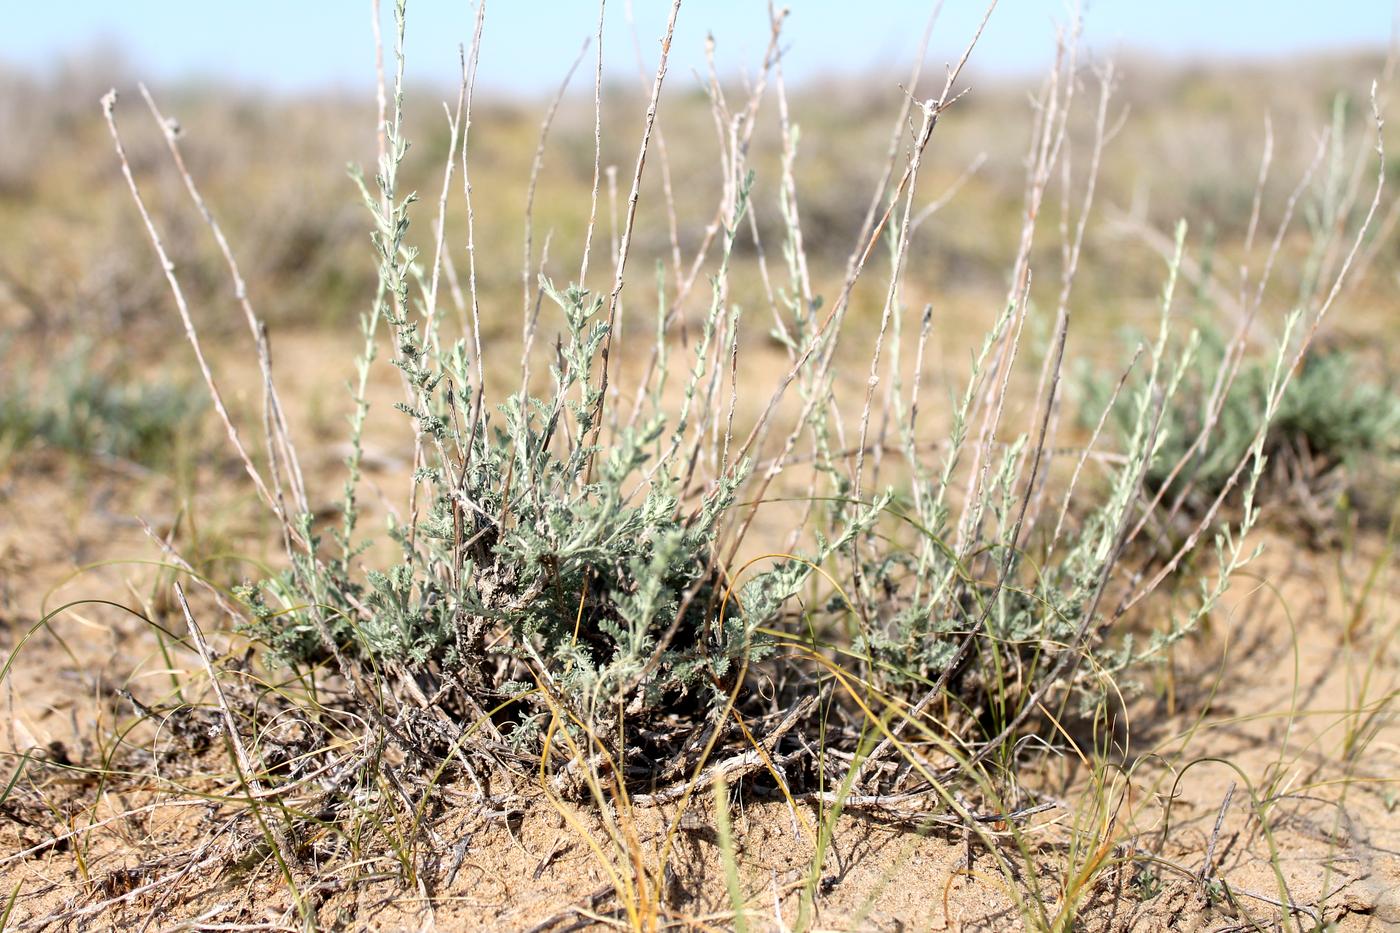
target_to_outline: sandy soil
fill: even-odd
[[[1058,804],[1012,826],[992,825],[1003,844],[994,851],[962,832],[852,809],[841,815],[815,885],[814,927],[847,930],[1018,929],[1029,911],[1053,923],[1086,863],[1102,867],[1076,904],[1077,926],[1087,929],[1198,930],[1269,928],[1400,929],[1400,731],[1393,702],[1400,684],[1400,646],[1391,642],[1400,584],[1380,541],[1364,537],[1345,553],[1309,551],[1288,536],[1276,536],[1199,638],[1178,648],[1168,667],[1148,672],[1114,728],[1114,755],[1125,766],[1101,781],[1076,754],[1093,736],[1071,726],[1060,753],[1022,780]],[[149,624],[111,605],[79,602],[24,642],[2,690],[6,765],[28,764],[0,809],[0,898],[15,894],[6,929],[298,929],[291,898],[265,851],[229,830],[237,808],[199,797],[198,790],[230,790],[207,754],[157,756],[145,771],[98,778],[113,730],[133,717],[124,689],[140,698],[166,688],[173,673]],[[553,802],[523,782],[485,808],[469,784],[442,787],[426,810],[432,857],[419,859],[415,889],[405,890],[390,856],[297,868],[298,885],[326,930],[566,930],[629,924],[627,901],[656,904],[669,927],[722,930],[734,926],[710,799],[701,793],[683,821],[673,807],[616,809],[605,822],[593,808]],[[180,540],[260,558],[266,530],[240,506],[238,471],[205,463],[185,487],[126,469],[76,467],[54,454],[12,463],[0,476],[0,640],[12,651],[45,613],[77,599],[112,600],[181,632],[169,595],[170,576],[151,564],[162,556],[135,516],[167,535],[185,508],[199,507],[198,533],[181,523]],[[750,929],[786,929],[797,922],[823,811],[810,804],[740,798],[733,801],[734,844]],[[632,871],[613,839],[624,838],[661,889],[618,894]],[[185,674],[192,658],[176,655],[173,674]],[[391,449],[380,470],[395,475]],[[1364,612],[1354,607],[1371,579]]]

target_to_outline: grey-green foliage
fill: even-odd
[[[1278,467],[1301,467],[1293,473],[1310,484],[1338,473],[1355,472],[1376,459],[1400,456],[1400,393],[1369,375],[1354,354],[1333,347],[1308,352],[1285,390],[1264,441],[1264,455]],[[1267,404],[1273,362],[1259,354],[1245,355],[1221,403],[1218,386],[1229,346],[1219,329],[1207,324],[1201,328],[1200,362],[1188,371],[1183,389],[1164,413],[1161,449],[1148,468],[1144,484],[1154,494],[1164,491],[1166,502],[1180,499],[1188,515],[1198,514],[1216,500],[1253,441]],[[1111,387],[1104,381],[1086,378],[1086,421],[1096,417]],[[1119,411],[1111,421],[1118,443],[1125,441],[1128,424]],[[1219,409],[1217,420],[1199,444],[1213,408]]]
[[[762,657],[767,648],[753,634],[754,624],[775,611],[780,600],[757,598],[800,582],[806,566],[786,567],[749,586],[750,600],[733,598],[715,560],[719,524],[746,470],[736,469],[691,507],[680,500],[677,475],[665,468],[643,478],[664,433],[665,421],[655,415],[636,428],[620,430],[604,448],[589,444],[597,416],[596,362],[605,333],[600,300],[575,287],[561,292],[545,281],[544,292],[564,315],[565,331],[549,397],[512,396],[473,430],[474,397],[448,388],[467,382],[466,357],[459,346],[443,361],[433,415],[419,419],[426,434],[456,453],[421,470],[419,480],[433,495],[416,526],[391,529],[402,548],[402,563],[360,574],[352,557],[322,556],[320,541],[295,570],[270,587],[284,608],[308,603],[315,578],[330,598],[329,627],[344,648],[378,663],[397,662],[416,672],[434,670],[486,701],[529,689],[542,671],[554,700],[583,715],[600,699],[620,701],[633,717],[675,705],[694,692],[710,698],[730,685],[740,665]],[[262,594],[247,593],[262,614],[254,630],[287,659],[309,661],[325,650],[307,610],[271,614]],[[549,706],[538,696],[522,724]]]
[[[43,377],[17,362],[3,367],[8,376],[0,385],[0,450],[15,451],[35,443],[82,455],[119,458],[152,467],[168,466],[181,433],[193,429],[194,417],[203,407],[202,397],[188,385],[169,380],[142,382],[133,380],[116,365],[100,364],[88,346],[81,344],[53,362]],[[14,351],[0,348],[0,359],[17,356]]]
[[[1240,442],[1220,453],[1221,483],[1240,489],[1242,518],[1210,529],[1219,570],[1142,651],[1124,637],[1108,644],[1119,616],[1159,583],[1122,570],[1125,546],[1144,526],[1143,495],[1183,437],[1175,415],[1204,368],[1196,335],[1179,347],[1169,336],[1172,299],[1184,252],[1185,228],[1179,228],[1157,328],[1141,371],[1110,413],[1121,441],[1108,483],[1049,484],[1060,359],[1043,369],[1039,432],[1007,429],[1006,400],[1029,316],[1029,268],[977,352],[966,389],[951,401],[952,428],[931,443],[916,432],[916,377],[904,402],[897,346],[889,354],[893,430],[908,482],[905,494],[864,495],[865,448],[885,450],[885,424],[867,434],[887,326],[900,335],[900,280],[912,230],[919,147],[880,223],[893,261],[853,458],[833,378],[837,339],[868,247],[857,250],[838,302],[823,316],[807,278],[791,180],[782,183],[788,287],[770,296],[779,341],[793,363],[765,412],[793,385],[802,409],[771,465],[750,483],[745,453],[772,451],[762,418],[749,443],[730,446],[733,421],[716,402],[725,366],[737,382],[740,309],[728,301],[729,262],[748,207],[751,178],[740,181],[747,136],[726,155],[720,256],[703,325],[680,366],[678,405],[663,405],[669,369],[668,323],[681,309],[660,289],[653,364],[630,412],[608,388],[608,362],[627,252],[620,246],[614,289],[606,296],[540,281],[556,332],[549,389],[534,395],[529,379],[499,403],[485,396],[473,253],[469,253],[472,302],[460,315],[472,342],[445,340],[436,303],[438,266],[422,264],[408,237],[414,195],[398,190],[398,169],[409,147],[402,132],[403,2],[399,0],[396,89],[374,182],[355,176],[370,214],[379,288],[364,318],[341,523],[328,528],[303,515],[283,526],[292,564],[282,576],[243,590],[255,633],[293,664],[333,658],[356,690],[369,682],[400,725],[433,703],[460,724],[494,711],[492,723],[523,747],[546,727],[588,732],[612,751],[626,751],[619,732],[713,710],[771,648],[760,632],[783,612],[819,565],[835,594],[807,604],[813,648],[861,666],[860,680],[907,698],[938,682],[951,706],[963,708],[952,737],[976,739],[967,717],[988,720],[1000,737],[980,747],[995,750],[1050,694],[1094,697],[1114,675],[1184,636],[1216,603],[1249,557],[1242,544],[1259,516],[1255,497],[1268,455],[1268,428],[1291,415],[1281,405],[1296,316],[1273,364],[1252,376],[1261,406],[1241,411]],[[406,393],[397,408],[414,443],[412,490],[389,529],[398,551],[389,559],[362,541],[358,492],[369,373],[381,343],[389,345]],[[762,502],[800,440],[811,437],[809,509],[791,539],[816,538],[811,560],[785,559],[757,576],[733,579],[730,511],[741,497]],[[1046,132],[1036,184],[1028,185],[1024,259],[1058,146]],[[825,640],[844,621],[853,641]],[[937,112],[924,104],[924,145]],[[1075,263],[1068,262],[1061,294],[1067,301]],[[529,322],[522,367],[529,363],[534,321]],[[814,686],[798,673],[783,688]]]
[[[1189,374],[1199,366],[1195,337],[1176,348],[1171,340],[1170,311],[1184,240],[1184,227],[1178,231],[1177,256],[1169,268],[1158,332],[1148,345],[1142,378],[1112,406],[1123,427],[1122,454],[1104,486],[1052,485],[1046,477],[1048,453],[1036,453],[1037,436],[1022,433],[997,444],[993,433],[969,430],[980,408],[984,424],[995,424],[995,410],[985,400],[998,346],[1015,338],[1015,321],[1026,309],[1009,306],[975,353],[971,380],[953,407],[950,440],[939,466],[926,463],[906,428],[902,444],[912,483],[899,511],[902,525],[918,532],[904,550],[881,548],[863,566],[870,602],[879,613],[860,643],[885,682],[918,692],[941,680],[953,704],[999,731],[1025,712],[1028,699],[1049,684],[1089,702],[1106,690],[1107,679],[1189,631],[1219,598],[1233,572],[1250,558],[1238,548],[1253,519],[1251,514],[1235,536],[1218,542],[1222,573],[1202,589],[1201,598],[1143,651],[1105,642],[1133,576],[1122,571],[1124,545],[1133,533],[1145,477],[1164,459],[1164,414],[1181,396]],[[1261,459],[1248,441],[1229,466]],[[1254,426],[1267,422],[1270,412],[1259,412]]]
[[[810,572],[807,562],[785,561],[733,592],[720,549],[724,519],[750,469],[746,461],[723,466],[701,495],[683,494],[694,473],[685,442],[703,382],[719,355],[709,353],[717,322],[737,323],[738,310],[726,307],[721,286],[750,186],[740,189],[701,341],[697,343],[677,419],[663,415],[664,357],[636,418],[607,417],[602,371],[609,331],[606,301],[575,285],[561,290],[542,277],[540,290],[557,316],[550,391],[538,396],[524,388],[494,406],[484,396],[465,341],[443,344],[423,269],[406,241],[412,197],[396,191],[397,168],[406,150],[395,107],[374,196],[361,180],[364,201],[374,217],[381,290],[365,319],[343,524],[329,535],[304,516],[297,530],[307,544],[282,576],[241,590],[254,616],[250,629],[289,663],[315,662],[331,654],[371,668],[403,671],[460,715],[500,706],[514,741],[528,744],[548,715],[610,737],[623,714],[631,727],[657,714],[711,708],[731,691],[743,667],[771,650],[755,629],[770,619]],[[371,566],[358,534],[357,486],[366,374],[384,322],[408,392],[397,408],[411,424],[421,458],[404,523],[389,526],[400,558],[387,566]]]

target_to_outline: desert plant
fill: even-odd
[[[372,219],[380,287],[363,325],[348,471],[339,526],[326,529],[295,504],[303,496],[290,470],[295,461],[274,411],[267,421],[272,479],[259,487],[283,522],[291,566],[284,574],[240,590],[252,617],[248,628],[286,662],[309,665],[332,657],[352,683],[393,681],[430,700],[428,717],[401,704],[390,730],[405,745],[422,742],[442,753],[463,734],[442,722],[471,722],[518,748],[539,752],[541,735],[559,727],[610,756],[630,751],[621,726],[644,734],[662,718],[686,711],[705,718],[732,700],[746,668],[772,650],[759,632],[819,562],[877,516],[878,509],[862,510],[805,560],[786,560],[743,581],[730,577],[721,549],[722,521],[751,468],[743,454],[730,456],[725,407],[714,402],[716,380],[737,339],[740,312],[727,299],[729,259],[746,217],[751,179],[736,176],[726,191],[719,259],[707,312],[683,382],[678,412],[668,418],[662,395],[675,362],[664,351],[665,331],[673,315],[662,292],[658,352],[635,410],[624,422],[608,394],[608,379],[632,217],[624,230],[611,293],[594,295],[579,284],[561,290],[541,275],[538,295],[561,313],[562,333],[553,353],[550,390],[538,395],[529,382],[529,360],[537,319],[528,317],[521,388],[494,408],[485,395],[480,333],[471,327],[457,340],[445,339],[436,296],[442,261],[442,211],[476,67],[473,53],[452,129],[434,261],[425,267],[409,240],[412,195],[398,189],[399,170],[408,148],[402,127],[403,3],[396,5],[399,65],[374,184],[355,176]],[[358,486],[367,374],[387,329],[406,395],[397,407],[412,428],[416,464],[404,519],[389,526],[399,560],[371,567],[359,534]],[[711,431],[722,431],[724,450],[695,493],[701,446]],[[202,352],[177,282],[172,281],[192,342]],[[471,259],[471,322],[478,321],[474,252]],[[163,120],[172,150],[183,170],[174,133]],[[632,202],[648,143],[644,135]],[[250,476],[263,474],[242,450]],[[220,406],[231,437],[238,433]]]
[[[1324,531],[1363,475],[1383,469],[1400,454],[1400,393],[1368,374],[1365,366],[1350,351],[1336,346],[1313,349],[1303,355],[1268,428],[1262,448],[1270,466],[1261,486],[1261,499],[1285,505],[1315,531]],[[1188,519],[1199,517],[1225,489],[1235,465],[1252,444],[1268,400],[1272,365],[1257,352],[1244,355],[1232,380],[1217,394],[1215,383],[1234,350],[1218,328],[1206,321],[1200,329],[1199,362],[1187,372],[1183,387],[1164,411],[1161,451],[1144,476],[1146,489],[1171,504],[1171,514]],[[1111,387],[1103,380],[1085,376],[1085,422],[1102,410]],[[1122,444],[1131,428],[1120,409],[1111,420],[1114,438]],[[1196,442],[1205,432],[1207,441]]]
[[[600,805],[661,782],[649,803],[688,799],[700,785],[762,772],[785,794],[805,788],[821,803],[921,794],[979,827],[949,788],[955,776],[992,798],[1008,783],[988,780],[989,763],[1013,764],[1029,727],[1104,701],[1120,674],[1190,634],[1253,555],[1245,540],[1258,521],[1257,493],[1290,381],[1338,292],[1376,208],[1365,214],[1330,293],[1288,321],[1214,498],[1161,567],[1142,573],[1125,556],[1161,503],[1149,479],[1171,456],[1171,411],[1201,365],[1198,336],[1176,341],[1173,304],[1189,241],[1182,223],[1168,259],[1157,330],[1112,393],[1071,474],[1051,476],[1073,290],[1109,121],[1113,73],[1102,72],[1087,181],[1062,164],[1080,70],[1069,35],[1035,109],[1020,240],[1006,296],[942,431],[919,421],[922,361],[933,312],[922,314],[913,378],[905,392],[900,346],[908,313],[905,281],[923,162],[937,123],[953,105],[975,37],[937,96],[906,102],[834,300],[822,301],[809,270],[794,173],[798,134],[787,118],[775,13],[769,50],[748,99],[735,107],[713,73],[707,89],[720,133],[722,195],[691,263],[674,262],[679,281],[659,277],[654,330],[641,348],[630,411],[619,385],[627,266],[678,2],[673,3],[606,288],[589,288],[590,219],[574,284],[558,288],[534,252],[527,199],[519,389],[488,393],[467,135],[483,15],[464,66],[429,257],[415,245],[415,195],[402,190],[404,2],[398,2],[395,79],[382,88],[380,158],[372,181],[354,175],[372,224],[378,287],[362,319],[344,493],[336,523],[315,518],[278,399],[265,336],[229,247],[184,165],[176,129],[146,96],[188,190],[222,250],[263,369],[265,461],[257,463],[223,404],[187,302],[122,148],[112,94],[104,104],[126,179],[156,249],[219,416],[260,497],[278,519],[288,556],[285,572],[241,589],[249,630],[316,684],[324,661],[342,676],[345,703],[365,724],[362,778],[369,784],[385,740],[435,783],[449,763],[524,758],[545,774],[568,758],[546,791],[589,792]],[[746,153],[769,81],[778,93],[783,149],[778,187],[785,285],[776,288],[764,260],[761,281],[786,363],[757,415],[738,419],[744,314],[731,292],[731,261],[741,236],[759,241]],[[414,452],[408,492],[388,521],[392,555],[363,535],[359,485],[371,366],[386,343],[405,392],[397,407]],[[1037,223],[1057,182],[1064,216],[1056,314],[1025,431],[1006,426],[1028,321]],[[868,264],[888,272],[852,449],[837,382],[843,327]],[[1192,580],[1199,596],[1140,645],[1124,634],[1123,620],[1205,539],[1214,544],[1215,567]],[[740,564],[740,545],[781,480],[797,488],[803,512],[786,546]],[[447,261],[446,206],[459,159],[466,210],[466,290],[451,289],[458,333],[438,299]],[[1077,482],[1106,422],[1123,425],[1107,484]],[[677,360],[672,340],[701,269],[712,273],[698,328]],[[832,785],[812,746],[840,745],[845,771]],[[829,701],[800,738],[788,734],[821,696]],[[1237,489],[1240,509],[1231,523],[1216,522],[1221,502]],[[901,474],[881,487],[878,470],[888,452]],[[810,442],[810,471],[799,479],[795,449]],[[559,337],[542,350],[536,337],[554,318]],[[774,691],[749,690],[760,665]],[[531,372],[540,355],[550,359],[548,381]],[[705,768],[723,740],[731,757]],[[868,263],[883,243],[889,263]],[[924,752],[901,741],[912,729]]]
[[[87,457],[125,461],[148,467],[169,467],[182,434],[193,431],[203,402],[191,387],[174,380],[136,382],[116,364],[99,362],[91,348],[81,343],[51,362],[41,378],[19,363],[6,369],[10,377],[0,387],[0,450],[15,452],[35,443]],[[0,354],[17,357],[17,352],[0,350]]]
[[[308,525],[309,553],[281,579],[245,593],[261,620],[252,629],[289,660],[310,661],[327,650],[307,613],[324,611],[337,645],[374,663],[404,664],[415,676],[458,687],[483,705],[523,697],[509,712],[517,745],[535,736],[538,724],[559,703],[602,735],[616,703],[638,727],[651,715],[676,709],[692,693],[702,708],[723,700],[742,668],[768,651],[754,629],[771,618],[783,593],[801,583],[806,565],[770,572],[737,592],[717,564],[718,526],[748,468],[739,463],[710,491],[689,506],[680,500],[681,468],[660,411],[600,449],[589,442],[598,416],[597,361],[609,329],[600,316],[603,301],[576,287],[560,292],[545,280],[541,289],[563,314],[565,327],[550,396],[511,395],[495,416],[477,411],[478,400],[451,385],[471,385],[466,354],[459,345],[439,370],[409,353],[409,378],[430,392],[441,385],[442,397],[426,400],[427,416],[407,410],[425,436],[452,453],[420,470],[416,480],[430,491],[422,519],[389,532],[402,548],[402,562],[360,576],[348,558],[356,552],[347,533],[339,539],[340,553],[321,561],[317,536]]]

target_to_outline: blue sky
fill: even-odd
[[[0,63],[40,70],[105,43],[124,51],[136,76],[151,80],[193,76],[282,91],[329,87],[360,89],[373,79],[369,0],[51,0],[15,4],[0,35]],[[1395,0],[1086,0],[1086,41],[1097,50],[1132,48],[1171,57],[1278,56],[1310,50],[1382,45],[1389,39]],[[792,79],[832,73],[856,73],[908,61],[934,0],[785,0],[791,10],[786,67]],[[481,68],[484,87],[534,94],[557,84],[597,20],[596,0],[489,0]],[[719,62],[728,69],[751,67],[761,55],[767,37],[765,0],[687,0],[681,11],[673,60],[681,76],[701,67],[705,33],[717,36]],[[1037,73],[1046,64],[1054,22],[1066,19],[1066,0],[1001,0],[974,61],[986,72]],[[456,72],[456,44],[469,38],[474,4],[468,0],[409,0],[408,43],[412,77],[452,83]],[[936,64],[955,58],[982,14],[983,0],[946,0],[929,58]],[[625,17],[627,0],[609,0],[604,60],[612,73],[634,77],[635,59]],[[632,0],[647,58],[654,57],[670,0]]]

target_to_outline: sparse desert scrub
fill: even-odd
[[[257,418],[238,420],[150,192],[125,145],[129,109],[111,92],[102,104],[120,165],[246,487],[275,522],[281,562],[229,594],[191,572],[177,545],[162,540],[164,562],[185,576],[166,617],[143,612],[167,660],[168,683],[124,688],[127,708],[101,748],[100,781],[149,772],[154,792],[198,796],[234,813],[182,863],[122,880],[58,918],[80,922],[146,891],[168,900],[179,877],[221,870],[275,884],[287,897],[280,925],[338,924],[346,890],[381,883],[433,905],[432,886],[455,879],[454,847],[438,829],[453,814],[518,821],[532,802],[555,814],[598,873],[612,922],[643,930],[688,917],[671,869],[694,811],[711,812],[730,926],[771,919],[737,853],[729,808],[778,800],[810,859],[775,908],[804,930],[816,926],[843,812],[963,840],[966,876],[992,875],[1024,926],[1069,930],[1114,885],[1151,897],[1163,871],[1183,873],[1210,902],[1242,901],[1211,860],[1195,875],[1120,814],[1140,765],[1114,743],[1128,682],[1199,633],[1253,562],[1262,485],[1311,372],[1315,337],[1374,253],[1385,174],[1370,175],[1313,230],[1321,283],[1284,302],[1270,286],[1275,250],[1249,255],[1250,313],[1270,322],[1272,335],[1246,369],[1247,405],[1214,396],[1203,424],[1184,415],[1202,386],[1244,355],[1249,328],[1213,345],[1180,324],[1184,291],[1205,281],[1188,226],[1178,223],[1160,270],[1154,325],[1076,436],[1064,411],[1081,265],[1098,213],[1098,173],[1116,124],[1114,69],[1081,62],[1071,25],[1026,120],[1024,185],[1004,291],[962,383],[941,394],[927,380],[938,307],[907,280],[922,227],[942,206],[926,185],[944,123],[958,120],[962,59],[927,98],[906,97],[881,151],[843,155],[876,165],[843,260],[812,250],[797,169],[804,152],[782,80],[780,12],[754,83],[739,97],[712,76],[705,87],[717,130],[718,199],[694,218],[663,188],[650,235],[682,258],[647,268],[633,258],[648,173],[669,171],[657,134],[670,29],[643,108],[641,137],[611,185],[603,158],[601,103],[581,241],[567,250],[534,224],[533,197],[552,129],[546,117],[526,191],[522,257],[509,294],[485,291],[485,243],[498,238],[479,208],[472,114],[483,18],[468,50],[435,186],[421,203],[402,178],[409,151],[400,3],[381,91],[375,171],[354,175],[370,230],[373,288],[360,319],[362,351],[351,361],[349,454],[333,508],[293,434],[257,280],[245,280],[235,232],[206,204],[183,132],[143,90],[143,103],[169,151],[170,178],[207,228],[236,306],[259,371]],[[384,529],[368,528],[364,438],[370,418],[397,424],[409,459],[401,495],[382,494]],[[1086,799],[1068,804],[1028,777],[1072,753],[1090,772]],[[1144,567],[1135,548],[1175,505],[1169,494],[1196,498],[1170,553]],[[776,170],[757,172],[749,155],[765,114],[776,116]],[[1287,886],[1258,900],[1265,922],[1291,922],[1300,913]],[[371,405],[371,377],[390,366],[403,392],[392,410]],[[1361,748],[1377,733],[1369,685],[1347,734]],[[6,673],[62,611],[39,618],[8,660]],[[1178,481],[1171,474],[1199,448],[1212,464]],[[487,366],[512,370],[506,393],[488,392]],[[1274,786],[1249,795],[1265,829]],[[773,508],[787,507],[781,534],[764,530]],[[859,358],[854,393],[837,377]],[[1057,872],[1040,871],[1049,832]],[[1281,243],[1294,217],[1288,208],[1276,220]],[[1250,195],[1262,217],[1263,170]]]
[[[184,433],[192,430],[202,402],[191,386],[175,380],[141,381],[111,361],[97,362],[92,348],[79,343],[58,359],[48,361],[43,379],[36,374],[37,367],[12,347],[0,346],[0,362],[5,368],[5,378],[0,383],[0,459],[13,460],[22,449],[39,446],[94,460],[121,461],[141,467],[171,468]]]
[[[1391,521],[1389,504],[1396,493],[1395,463],[1400,455],[1400,395],[1354,351],[1332,347],[1312,349],[1299,361],[1297,373],[1281,399],[1262,446],[1268,462],[1262,493],[1277,523],[1294,523],[1314,540],[1326,541],[1346,514],[1353,514],[1366,526],[1385,528]],[[1227,360],[1225,338],[1209,324],[1203,331],[1197,351],[1199,358],[1181,395],[1167,409],[1163,449],[1146,476],[1146,489],[1169,504],[1159,531],[1171,537],[1173,529],[1200,515],[1220,494],[1242,452],[1249,446],[1266,403],[1270,377],[1269,362],[1249,353]],[[1089,411],[1101,410],[1110,387],[1100,383],[1091,387]],[[1117,416],[1113,429],[1121,436],[1131,427]]]

